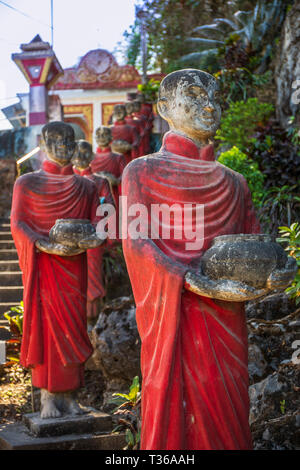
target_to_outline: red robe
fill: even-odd
[[[39,251],[35,246],[36,240],[47,237],[51,228],[59,218],[89,219],[96,224],[96,210],[99,203],[95,185],[87,179],[74,175],[72,165],[62,167],[49,160],[44,160],[41,170],[23,175],[17,179],[14,188],[11,215],[11,230],[18,254],[20,266],[23,274],[24,296],[24,322],[20,361],[23,366],[32,368],[32,380],[34,386],[46,389],[51,392],[62,392],[76,389],[83,385],[84,363],[92,353],[93,349],[87,332],[86,314],[87,269],[86,253],[69,257],[51,255]]]
[[[138,145],[132,152],[132,159],[137,158],[140,156],[144,155],[143,148],[143,137],[144,129],[145,125],[143,120],[136,117],[135,118],[131,115],[125,117],[125,122],[136,129],[138,136]]]
[[[127,197],[127,206],[137,203],[143,203],[149,211],[152,204],[204,204],[204,236],[202,249],[186,250],[186,238],[176,239],[172,230],[170,239],[133,239],[129,236],[123,240],[123,249],[136,304],[136,320],[142,343],[141,351],[142,389],[142,422],[141,449],[152,450],[251,449],[251,436],[248,421],[249,411],[247,353],[247,331],[243,303],[222,302],[199,296],[184,289],[184,277],[190,266],[201,258],[201,254],[209,248],[214,237],[224,234],[239,233],[256,233],[260,230],[253,208],[250,193],[245,180],[242,176],[214,161],[213,146],[207,146],[200,151],[190,139],[168,132],[165,136],[162,148],[158,153],[135,160],[126,167],[123,175],[122,194]],[[149,227],[149,221],[143,220],[140,226]],[[195,225],[195,210],[189,222]],[[174,219],[170,218],[169,226],[174,227]],[[129,216],[128,225],[133,220]]]
[[[125,121],[116,121],[112,127],[111,125],[111,129],[113,141],[116,140],[123,140],[133,145],[132,150],[124,154],[127,163],[129,163],[132,159],[136,157],[136,150],[138,146],[139,138],[138,133],[135,127],[128,125]]]
[[[143,142],[143,150],[142,155],[146,155],[150,152],[151,148],[150,144],[151,138],[151,134],[153,126],[154,115],[153,114],[152,104],[150,103],[142,103],[141,107],[140,112],[134,114],[137,118],[142,120],[144,121]]]
[[[121,177],[124,169],[126,165],[126,161],[124,155],[115,153],[113,153],[109,147],[102,149],[98,147],[95,156],[90,165],[93,173],[102,172],[108,172],[112,174],[117,178]]]
[[[152,119],[148,120],[148,117],[140,112],[136,113],[134,113],[133,116],[134,120],[139,120],[141,129],[139,150],[140,156],[144,156],[150,153],[150,139],[152,128]]]
[[[93,173],[102,172],[106,172],[110,173],[114,176],[119,179],[122,175],[127,162],[125,155],[121,154],[113,153],[109,147],[103,149],[97,148],[96,154],[95,158],[91,161],[91,166]],[[114,199],[114,203],[116,210],[116,225],[117,239],[119,243],[119,198],[121,195],[121,183],[112,187],[112,192]]]
[[[106,247],[102,245],[96,248],[87,250],[88,274],[87,301],[87,314],[88,318],[94,318],[98,316],[99,312],[99,300],[105,296],[106,292],[103,277],[103,255]],[[95,176],[92,172],[91,167],[81,171],[73,167],[74,173],[85,177],[94,182],[97,188],[98,198],[105,198],[104,202],[110,204],[114,205],[113,197],[112,197],[108,181],[104,178]]]

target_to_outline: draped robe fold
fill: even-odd
[[[105,244],[101,245],[102,246],[87,250],[88,275],[87,298],[87,314],[88,318],[95,318],[99,313],[99,300],[105,296],[106,292],[103,277],[103,257],[105,249]],[[73,167],[74,173],[87,178],[95,184],[97,189],[98,199],[104,198],[104,203],[114,205],[114,201],[111,192],[109,183],[104,177],[97,176],[92,173],[91,167],[81,171]]]
[[[110,173],[118,179],[121,178],[122,174],[127,163],[124,154],[119,154],[113,153],[109,147],[103,149],[97,148],[96,154],[90,165],[93,173],[104,172]],[[119,197],[121,194],[121,184],[113,186],[113,191],[114,201],[118,211],[119,203]]]
[[[34,386],[46,389],[51,392],[60,392],[74,390],[83,385],[83,365],[93,351],[87,332],[86,315],[87,268],[86,253],[68,257],[47,254],[38,250],[35,246],[37,239],[48,238],[49,232],[57,219],[64,218],[89,219],[96,225],[96,209],[99,204],[96,187],[94,183],[73,173],[72,165],[62,167],[49,160],[43,162],[41,170],[23,175],[17,179],[14,187],[11,216],[11,230],[18,254],[20,267],[22,271],[24,290],[24,322],[20,361],[23,366],[32,368],[32,380]]]
[[[197,295],[184,289],[184,275],[201,257],[202,253],[208,249],[215,236],[236,233],[258,233],[260,228],[255,216],[250,193],[245,180],[242,176],[214,161],[213,146],[207,146],[200,151],[190,139],[169,132],[165,136],[161,150],[155,154],[140,158],[130,163],[123,172],[122,194],[127,197],[127,208],[137,203],[146,205],[149,219],[141,222],[144,227],[151,227],[150,210],[151,204],[204,204],[204,221],[197,222],[195,211],[191,212],[189,222],[195,227],[196,222],[204,225],[203,247],[187,251],[185,236],[178,239],[174,237],[175,217],[168,222],[160,220],[160,228],[171,228],[171,238],[150,239],[150,228],[146,239],[135,239],[129,235],[123,241],[123,249],[136,304],[136,320],[141,339],[142,401],[142,420],[141,449],[152,450],[192,450],[251,449],[252,444],[248,418],[249,412],[247,354],[247,331],[243,303],[222,302]],[[128,217],[128,227],[134,218]]]
[[[116,121],[111,127],[113,141],[118,140],[123,140],[127,142],[133,146],[131,150],[125,153],[124,154],[127,164],[134,158],[136,157],[136,150],[138,145],[139,139],[138,133],[135,127],[128,125],[125,121]]]
[[[138,158],[139,157],[145,155],[143,141],[144,143],[143,137],[145,125],[143,120],[133,116],[134,115],[130,115],[125,117],[125,123],[135,128],[138,136],[138,145],[132,152],[132,159]]]

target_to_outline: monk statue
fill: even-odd
[[[127,163],[124,155],[120,153],[115,153],[111,151],[112,135],[111,128],[108,126],[101,126],[96,129],[96,134],[95,136],[98,147],[91,163],[91,168],[93,173],[103,174],[106,178],[110,179],[112,186],[117,187],[120,185],[123,171]]]
[[[105,244],[87,251],[88,273],[87,302],[87,315],[88,319],[95,319],[99,314],[99,310],[101,306],[101,300],[105,297],[106,291],[103,279],[103,256],[105,249]],[[97,192],[100,203],[104,203],[114,205],[114,200],[112,194],[112,189],[109,180],[99,174],[92,173],[91,164],[94,157],[92,146],[88,141],[82,140],[77,141],[75,151],[72,160],[74,173],[89,179],[90,181],[94,182],[97,188]]]
[[[153,124],[153,115],[152,111],[148,115],[147,112],[148,110],[143,113],[142,110],[142,104],[140,99],[135,99],[132,101],[133,107],[133,112],[132,116],[134,120],[136,120],[140,123],[141,131],[140,144],[139,148],[139,152],[141,156],[149,154],[151,147],[150,140],[151,142],[151,135]]]
[[[202,271],[201,262],[217,238],[238,237],[245,241],[263,237],[254,211],[250,192],[243,176],[215,161],[212,140],[219,125],[221,113],[217,80],[209,74],[194,68],[171,72],[161,82],[157,107],[159,114],[169,123],[170,131],[165,134],[160,152],[133,160],[124,170],[122,182],[122,196],[127,198],[128,213],[124,211],[122,220],[127,222],[128,231],[123,230],[123,249],[135,300],[137,325],[141,339],[142,411],[141,450],[223,450],[252,449],[252,443],[249,422],[247,331],[243,301],[263,295],[280,283],[280,275],[288,277],[284,265],[269,277],[264,285],[247,285],[243,279],[226,279],[210,278]],[[265,274],[260,258],[246,251],[251,272],[253,258],[260,264],[260,274]],[[264,249],[267,245],[275,258],[275,247],[261,241],[263,247],[262,252],[269,256]],[[138,204],[139,210],[138,225],[133,213]],[[241,242],[237,244],[241,250],[245,245]],[[239,257],[232,264],[239,265]]]
[[[132,151],[132,159],[137,158],[145,153],[140,153],[141,148],[141,144],[144,128],[143,123],[141,120],[134,116],[134,102],[132,101],[127,101],[126,103],[125,101],[126,115],[125,120],[126,124],[127,124],[135,128],[138,135],[139,136],[138,143],[137,147],[133,148]]]
[[[118,153],[122,153],[125,157],[128,164],[136,153],[139,142],[139,136],[136,128],[126,123],[125,118],[127,114],[125,105],[118,104],[114,106],[113,113],[113,123],[115,123],[111,126],[112,136],[113,140],[111,146],[113,151]]]
[[[24,321],[20,360],[24,367],[32,369],[32,382],[34,386],[41,389],[41,418],[58,418],[62,413],[79,414],[85,411],[76,401],[76,390],[84,385],[84,364],[93,351],[87,331],[86,299],[87,285],[87,273],[86,250],[100,245],[103,241],[98,239],[94,228],[98,220],[96,213],[99,201],[96,185],[87,178],[74,174],[71,161],[75,148],[75,138],[73,128],[64,122],[52,122],[43,126],[42,133],[47,157],[43,162],[40,170],[23,175],[16,180],[14,188],[11,215],[11,230],[16,247],[23,276],[24,294]]]
[[[113,195],[116,214],[116,230],[117,234],[116,238],[116,242],[119,243],[119,199],[121,195],[121,180],[124,169],[127,164],[127,159],[125,154],[113,152],[111,149],[112,137],[112,132],[110,127],[106,126],[100,126],[96,131],[96,141],[98,145],[95,157],[91,163],[91,167],[94,174],[107,178],[110,183],[112,195]]]

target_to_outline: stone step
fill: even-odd
[[[0,227],[0,240],[13,240],[11,232],[7,231],[2,231],[2,227]]]
[[[0,302],[0,317],[1,321],[7,322],[5,318],[4,320],[3,313],[8,312],[11,307],[14,307],[18,305],[18,302]]]
[[[0,231],[3,232],[11,232],[11,227],[9,223],[7,224],[0,224]]]
[[[0,450],[44,450],[48,451],[67,450],[103,450],[101,451],[122,450],[126,444],[125,433],[118,434],[114,433],[100,434],[94,434],[90,433],[82,434],[70,434],[61,436],[37,437],[31,435],[26,427],[23,423],[18,423],[1,426],[0,441]]]
[[[5,336],[2,334],[1,336],[2,330],[1,332],[1,328],[9,329],[9,324],[8,320],[4,319],[3,320],[0,316],[0,337],[1,337]]]
[[[0,217],[0,225],[5,224],[10,224],[10,217]]]
[[[0,261],[3,260],[18,260],[17,250],[15,249],[8,250],[6,249],[0,249]]]
[[[19,271],[13,272],[15,271],[3,271],[5,272],[0,272],[0,286],[22,286],[22,273]]]
[[[17,286],[0,286],[0,302],[15,302],[16,304],[22,300],[23,298],[23,287]]]
[[[8,250],[15,249],[15,245],[13,240],[12,239],[10,240],[7,239],[3,240],[0,239],[0,251],[5,249]]]
[[[0,273],[9,271],[10,272],[21,272],[19,265],[19,261],[17,260],[3,260],[1,261],[0,262]]]

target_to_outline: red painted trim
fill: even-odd
[[[42,124],[46,124],[48,119],[47,118],[47,113],[45,112],[40,112],[38,113],[30,113],[29,116],[29,125],[35,125]]]

